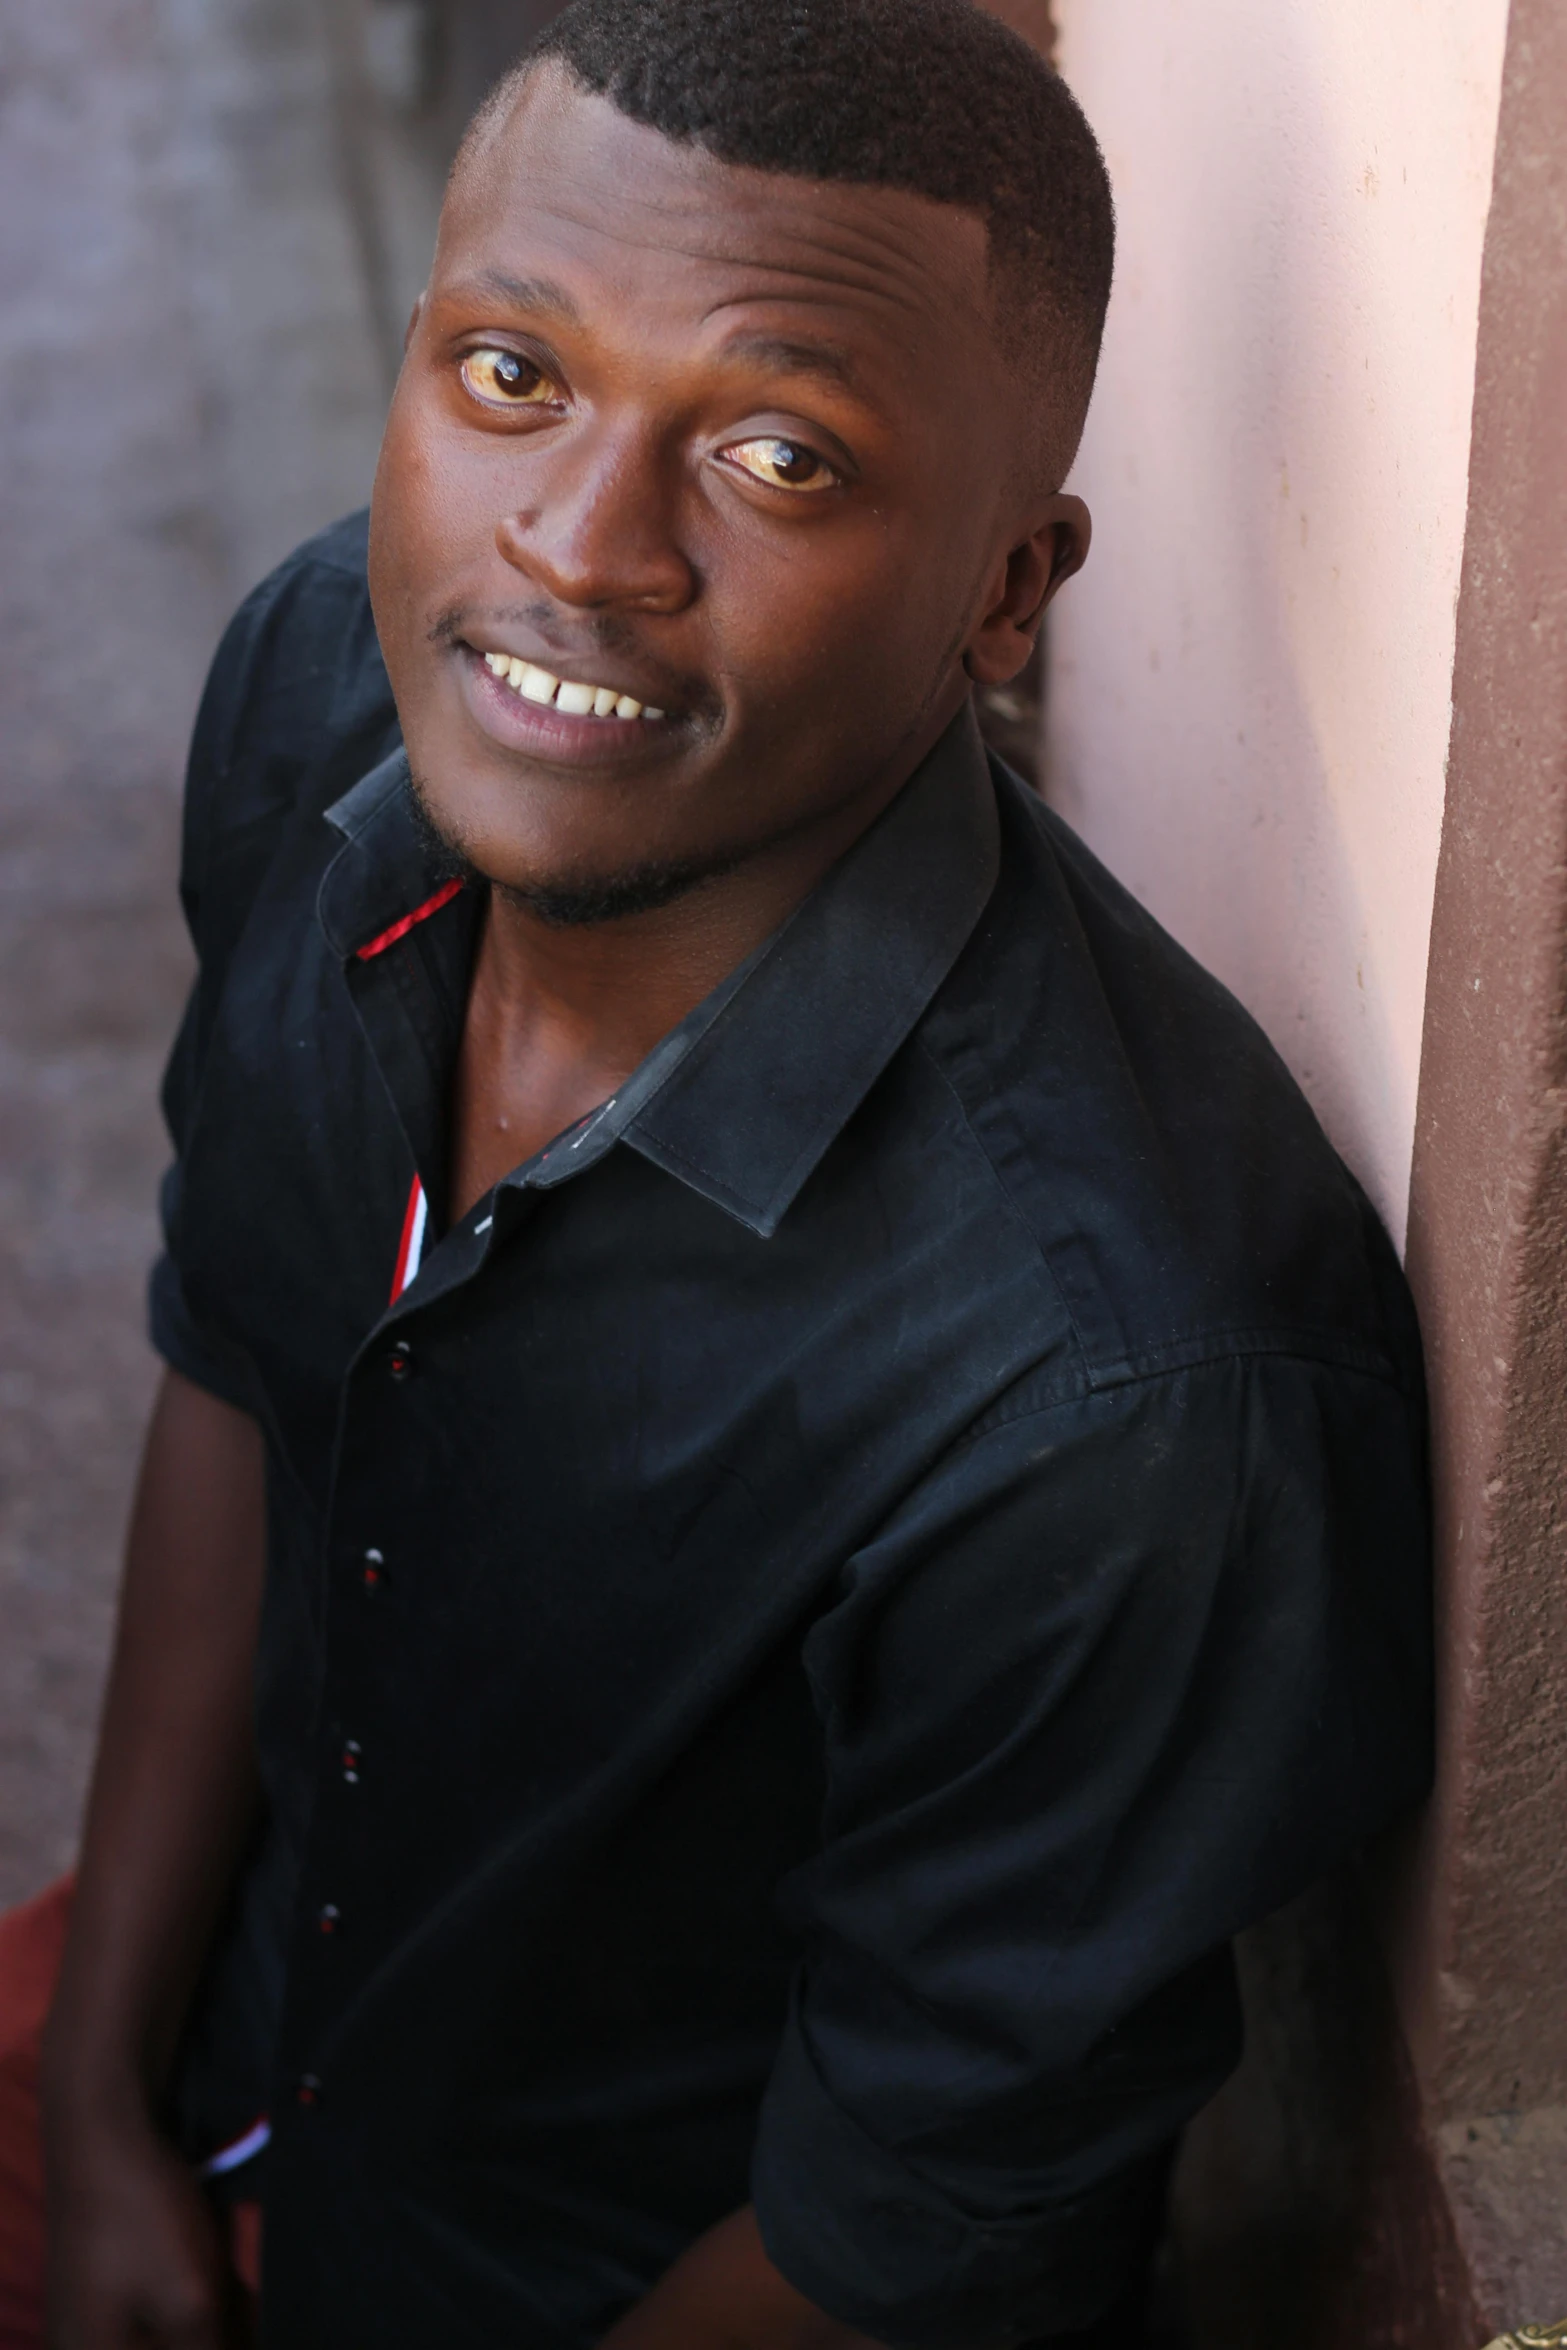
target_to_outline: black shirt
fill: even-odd
[[[776,2264],[822,2306],[892,2344],[970,2343],[1069,2332],[1110,2302],[1145,2236],[1168,2144],[1238,2052],[1228,1938],[1417,1796],[1427,1780],[1429,1674],[1418,1340],[1394,1253],[1267,1041],[960,720],[893,805],[774,938],[657,1049],[616,1098],[448,1222],[445,1128],[478,907],[427,861],[367,606],[362,519],[307,546],[249,600],[218,654],[192,753],[183,888],[201,971],[166,1086],[176,1152],[152,1319],[169,1362],[259,1417],[268,1445],[271,1538],[256,1710],[269,1816],[183,2055],[178,2107],[193,2155],[270,2109],[265,2339],[278,2350],[373,2342],[379,2350],[584,2350],[699,2231],[753,2196]],[[423,1264],[388,1304],[416,1175],[430,1204]]]

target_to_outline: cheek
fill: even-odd
[[[443,584],[452,580],[472,542],[475,518],[465,512],[460,492],[460,471],[452,464],[449,444],[416,400],[399,392],[393,403],[381,449],[371,502],[370,585],[378,631],[400,695],[403,687],[395,669],[416,646],[426,644],[431,618],[443,602]]]
[[[381,643],[389,664],[394,664],[416,597],[421,517],[427,496],[426,469],[417,438],[394,400],[381,447],[371,499],[369,550],[369,577],[372,606]]]
[[[944,567],[932,563],[930,536],[916,523],[890,524],[873,514],[728,545],[708,569],[710,608],[730,675],[775,707],[786,706],[797,723],[815,713],[828,723],[841,720],[846,704],[863,708],[922,699],[953,633],[955,610]]]

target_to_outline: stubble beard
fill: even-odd
[[[610,923],[665,907],[704,884],[732,871],[743,859],[743,853],[730,850],[687,859],[647,859],[604,874],[503,883],[491,880],[474,861],[460,835],[439,821],[422,778],[410,768],[414,820],[424,854],[438,884],[454,879],[492,889],[497,896],[553,929],[580,928]]]

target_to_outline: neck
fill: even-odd
[[[959,706],[956,701],[921,731],[900,759],[863,791],[663,907],[580,927],[550,925],[524,901],[492,891],[475,967],[452,1103],[452,1213],[463,1214],[503,1175],[618,1090],[656,1044],[782,924],[913,774]]]

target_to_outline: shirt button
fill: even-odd
[[[400,1381],[406,1379],[413,1368],[413,1350],[408,1341],[401,1339],[393,1343],[389,1351],[388,1366],[392,1379]]]
[[[362,1753],[362,1748],[359,1742],[350,1739],[344,1741],[341,1752],[340,1761],[343,1777],[347,1783],[356,1784],[359,1778],[359,1764]]]
[[[362,1586],[366,1592],[373,1593],[382,1588],[387,1579],[383,1553],[377,1548],[369,1548],[363,1555],[361,1570]]]
[[[319,2101],[322,2093],[322,2085],[318,2076],[308,2073],[299,2077],[295,2091],[296,2102],[302,2106],[308,2107],[316,2105]]]
[[[326,1903],[317,1911],[317,1923],[319,1931],[324,1935],[329,1936],[335,1933],[340,1922],[341,1914],[339,1907],[332,1903]]]

